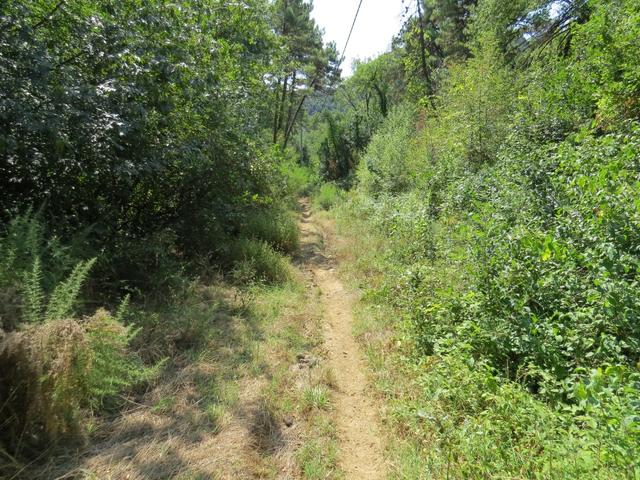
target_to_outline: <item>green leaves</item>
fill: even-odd
[[[24,302],[24,318],[26,322],[33,323],[38,323],[42,321],[44,294],[42,284],[42,274],[40,257],[35,257],[32,270],[25,276],[23,288]]]
[[[471,27],[451,35],[451,23],[424,38],[449,49],[449,61],[439,65],[437,57],[426,59],[434,69],[435,108],[419,108],[414,116],[402,109],[392,110],[373,136],[359,166],[358,191],[350,196],[351,222],[368,226],[374,252],[360,253],[363,271],[374,270],[377,287],[365,297],[391,306],[401,319],[403,342],[412,345],[409,361],[419,372],[422,397],[412,388],[407,396],[417,403],[401,427],[419,446],[430,445],[412,477],[430,477],[632,478],[640,472],[638,441],[640,326],[640,126],[638,122],[638,58],[638,1],[541,2],[482,0],[461,20]],[[395,50],[404,61],[403,82],[411,88],[400,97],[415,100],[416,75],[420,67],[418,29],[409,21]],[[427,19],[453,19],[466,5],[420,1]],[[375,67],[374,61],[358,69],[346,86],[353,86]]]
[[[72,313],[74,305],[77,300],[80,290],[87,277],[89,272],[95,263],[96,258],[87,261],[79,262],[66,280],[57,285],[51,294],[44,317],[44,321],[48,321],[61,320],[69,317]]]
[[[209,254],[222,235],[234,233],[240,210],[245,207],[244,194],[268,196],[277,173],[271,161],[261,154],[260,130],[270,116],[265,103],[269,89],[265,81],[276,47],[267,1],[225,2],[214,0],[186,2],[181,4],[157,2],[100,2],[86,0],[61,3],[52,16],[47,15],[59,2],[13,2],[0,7],[0,191],[0,208],[9,218],[30,205],[46,204],[46,223],[51,231],[65,238],[90,225],[92,233],[87,236],[89,254],[102,253],[102,273],[140,269],[139,260],[129,254],[153,238],[174,236],[179,250],[190,255]]]

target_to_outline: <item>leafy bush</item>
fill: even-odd
[[[363,167],[358,171],[361,187],[375,196],[383,192],[393,194],[408,190],[413,184],[415,172],[415,160],[413,146],[412,135],[416,118],[415,110],[408,105],[403,105],[393,110],[372,139],[363,156]]]
[[[309,193],[313,185],[317,181],[317,177],[312,168],[307,165],[302,165],[296,161],[290,159],[280,164],[279,169],[283,176],[286,187],[286,191],[288,195],[297,196],[304,195]]]
[[[333,183],[323,183],[317,193],[313,197],[313,202],[316,206],[325,210],[329,210],[333,207],[339,202],[342,197],[342,190]]]
[[[601,403],[588,400],[585,390],[583,403],[576,408],[577,422],[537,400],[516,384],[507,381],[484,362],[477,362],[460,350],[453,354],[425,358],[419,361],[412,372],[403,373],[412,380],[418,396],[410,403],[398,403],[392,411],[393,417],[426,447],[412,453],[405,452],[404,457],[418,456],[415,462],[406,462],[404,475],[408,478],[484,478],[502,476],[506,478],[631,478],[639,472],[637,435],[640,424],[635,418],[633,405],[638,399],[637,393],[630,395],[619,388],[629,382],[609,371],[592,372]]]
[[[293,213],[285,210],[273,209],[255,211],[248,214],[243,230],[243,234],[248,237],[264,241],[280,252],[287,253],[292,253],[296,252],[299,246],[299,235],[297,221]]]
[[[517,156],[504,152],[504,161],[491,178],[512,179],[501,185],[491,180],[493,195],[491,202],[478,203],[477,227],[470,239],[475,268],[471,294],[463,297],[417,302],[416,321],[425,338],[431,337],[433,345],[453,335],[481,332],[469,339],[478,354],[492,358],[493,364],[507,375],[528,385],[533,391],[558,400],[566,394],[563,385],[580,368],[595,368],[604,364],[635,364],[640,347],[640,332],[632,318],[639,311],[637,277],[639,231],[635,201],[640,193],[636,179],[640,169],[636,156],[640,139],[637,126],[626,133],[595,138],[588,136],[576,142],[565,142],[537,168],[544,168],[549,182],[544,196],[537,194],[538,206],[533,208],[528,195],[514,195],[519,189],[510,182],[531,186],[539,174],[529,165],[514,163]],[[520,168],[522,173],[514,176],[513,170]],[[529,162],[529,153],[521,161]],[[438,312],[449,312],[445,318]]]
[[[265,242],[260,240],[244,238],[239,238],[231,247],[231,254],[234,264],[232,275],[236,281],[243,284],[258,281],[264,281],[270,283],[281,283],[290,280],[292,275],[290,267],[286,259]]]
[[[360,252],[359,269],[374,270],[375,287],[365,298],[396,308],[407,330],[399,329],[416,354],[406,362],[418,385],[398,404],[401,431],[410,433],[415,462],[407,478],[489,477],[632,478],[638,475],[638,419],[640,336],[637,319],[640,312],[640,220],[638,215],[640,192],[640,128],[631,94],[638,87],[628,55],[640,46],[629,41],[630,19],[637,17],[637,4],[622,1],[610,9],[599,2],[572,29],[562,54],[538,53],[542,60],[518,69],[488,35],[477,34],[471,47],[472,58],[450,62],[434,99],[437,111],[392,111],[373,138],[360,166],[358,189],[339,212],[343,224],[361,223],[371,232],[374,251]],[[421,392],[411,410],[406,406]]]
[[[235,3],[208,7],[198,12],[181,10],[174,5],[146,4],[139,8],[124,3],[111,6],[91,0],[70,6],[54,6],[39,2],[3,3],[0,9],[0,30],[4,31],[0,60],[0,90],[7,101],[0,128],[0,214],[4,223],[27,205],[46,205],[46,231],[68,240],[85,228],[82,258],[100,257],[93,279],[114,299],[125,289],[149,291],[174,289],[182,261],[203,256],[220,260],[212,251],[233,232],[253,196],[269,197],[283,179],[272,158],[264,154],[258,133],[270,107],[260,99],[271,93],[266,82],[245,82],[237,97],[228,93],[248,76],[260,78],[272,69],[270,52],[275,50],[269,12],[262,0],[250,0],[251,9]],[[220,41],[227,46],[215,53],[206,45]],[[52,274],[47,262],[43,259],[44,276]],[[202,22],[211,22],[211,28],[201,29]]]

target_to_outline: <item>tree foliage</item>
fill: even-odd
[[[43,444],[84,430],[79,421],[86,409],[100,407],[104,397],[111,399],[140,379],[144,369],[130,342],[136,330],[120,315],[113,316],[91,305],[112,305],[129,292],[138,312],[155,308],[188,294],[188,286],[197,275],[222,272],[245,282],[285,282],[291,274],[282,252],[293,253],[297,247],[297,227],[287,211],[286,201],[309,183],[309,172],[291,161],[285,149],[272,148],[272,130],[283,148],[303,115],[304,100],[311,92],[330,89],[340,76],[335,45],[323,45],[321,32],[310,17],[312,3],[300,0],[192,0],[180,1],[23,0],[0,3],[0,309],[0,361],[3,365],[0,392],[0,453],[39,456]],[[190,319],[173,322],[171,328],[149,313],[151,331],[188,329]]]
[[[349,220],[376,234],[373,252],[362,252],[360,262],[380,272],[382,283],[366,296],[392,305],[404,320],[398,334],[413,348],[408,369],[418,383],[409,400],[399,406],[402,432],[409,432],[416,449],[409,478],[539,477],[544,478],[634,478],[638,473],[638,362],[640,358],[639,303],[638,176],[640,172],[640,115],[637,106],[639,73],[635,59],[640,55],[639,5],[632,1],[509,2],[498,0],[481,0],[476,3],[426,1],[413,8],[390,54],[402,60],[393,68],[402,85],[400,98],[373,127],[371,141],[357,156],[357,186],[343,210]],[[375,61],[359,67],[353,78],[375,68]],[[348,109],[342,108],[342,119],[349,119]]]

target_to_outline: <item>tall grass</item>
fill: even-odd
[[[243,230],[243,234],[248,237],[258,240],[262,240],[278,251],[284,253],[291,254],[296,252],[299,246],[299,235],[296,217],[292,212],[284,209],[265,209],[250,212],[246,219]]]
[[[323,183],[320,187],[314,194],[312,198],[312,201],[315,207],[325,210],[329,210],[340,202],[343,196],[343,191],[333,183]]]
[[[231,256],[234,262],[232,276],[238,284],[246,284],[255,282],[282,283],[289,281],[292,277],[292,271],[287,261],[284,256],[276,251],[267,243],[261,240],[246,238],[240,238],[232,245]]]

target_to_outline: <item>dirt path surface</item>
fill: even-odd
[[[339,463],[347,479],[385,479],[385,470],[383,460],[383,446],[378,425],[377,411],[367,392],[366,366],[352,332],[353,319],[352,314],[353,298],[345,289],[335,272],[333,259],[326,253],[325,242],[327,238],[318,222],[311,213],[307,199],[301,201],[302,213],[300,222],[303,268],[307,269],[321,293],[320,299],[324,313],[325,343],[328,363],[335,376],[334,414],[339,440]]]

